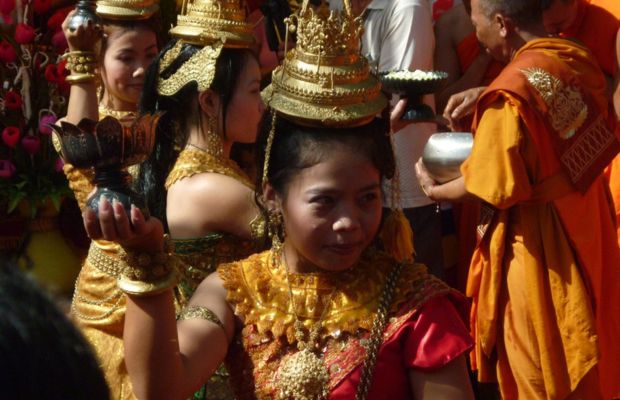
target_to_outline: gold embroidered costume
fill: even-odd
[[[292,300],[289,295],[286,267],[280,263],[271,263],[270,252],[263,252],[240,262],[219,266],[218,272],[227,290],[227,300],[235,309],[235,314],[244,321],[244,329],[238,332],[229,349],[226,362],[238,400],[277,398],[281,364],[287,357],[298,352],[294,325],[297,317],[301,320],[305,328],[309,330],[318,320],[323,319],[318,343],[329,372],[328,388],[330,392],[364,361],[371,328],[376,317],[380,297],[390,274],[398,264],[386,253],[370,252],[357,265],[346,271],[331,273],[289,274]],[[388,324],[381,339],[386,340],[393,335],[429,300],[452,292],[445,284],[428,274],[424,265],[409,263],[404,265],[394,288],[393,299],[388,309]]]

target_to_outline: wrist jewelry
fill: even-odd
[[[155,253],[121,252],[120,257],[122,264],[120,271],[120,276],[117,283],[119,288],[126,293],[135,296],[147,296],[161,293],[175,286],[177,281],[176,259],[166,248],[164,251]]]
[[[96,76],[95,71],[98,65],[98,59],[96,53],[91,51],[71,51],[63,55],[63,59],[67,60],[66,69],[72,73],[65,79],[69,84],[73,84],[89,82],[96,80]]]

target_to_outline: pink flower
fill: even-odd
[[[5,16],[10,14],[15,8],[15,0],[0,0],[0,13]]]
[[[39,151],[41,147],[41,142],[39,137],[37,136],[30,136],[30,135],[22,138],[21,144],[25,151],[30,154],[33,155],[39,152]]]
[[[58,53],[64,53],[64,51],[68,48],[68,44],[65,36],[62,30],[58,29],[53,35],[51,40],[52,44],[55,48]]]
[[[43,14],[49,10],[51,6],[51,1],[49,0],[34,0],[33,3],[33,8],[36,14]]]
[[[0,62],[5,63],[12,63],[16,61],[17,61],[17,54],[15,49],[8,41],[4,40],[0,43]]]
[[[61,172],[63,171],[64,163],[63,159],[59,157],[56,161],[55,164],[55,171],[57,172]]]
[[[21,109],[22,105],[22,99],[19,93],[16,92],[12,90],[11,90],[6,93],[5,98],[5,107],[10,110],[17,110]]]
[[[19,44],[28,44],[32,42],[34,38],[35,34],[33,27],[23,23],[19,23],[16,27],[14,37],[15,41]]]
[[[52,132],[50,125],[53,125],[57,120],[56,116],[52,114],[48,114],[42,116],[39,121],[39,127],[38,125],[39,132],[43,135],[50,135]]]
[[[0,178],[7,179],[11,178],[14,174],[15,174],[16,170],[15,166],[12,164],[10,160],[0,160]]]
[[[10,126],[5,128],[2,132],[2,140],[7,146],[11,148],[15,148],[19,142],[21,131],[20,133],[20,129],[14,126]]]

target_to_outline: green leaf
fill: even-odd
[[[60,211],[61,201],[61,194],[57,192],[53,193],[49,196],[49,197],[52,202],[54,206],[56,211]]]
[[[25,193],[21,192],[17,192],[10,200],[8,205],[7,212],[8,213],[10,213],[16,209],[20,201],[25,198]]]

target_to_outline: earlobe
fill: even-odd
[[[265,182],[263,185],[263,201],[265,206],[267,210],[278,210],[281,208],[280,205],[279,197],[276,191],[269,183]]]

